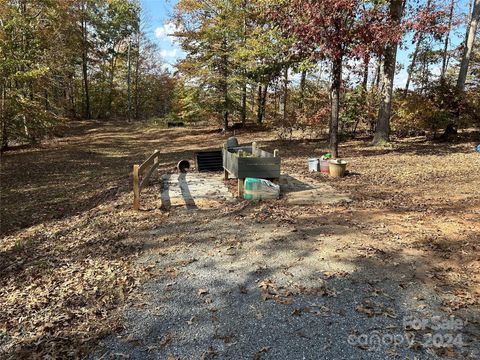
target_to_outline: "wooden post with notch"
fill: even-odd
[[[238,178],[237,181],[237,195],[240,199],[241,198],[243,197],[244,189],[244,179]],[[238,157],[242,157],[244,156],[244,152],[243,150],[239,150],[238,153]],[[257,144],[253,142],[252,147],[252,154],[253,152],[253,144]]]
[[[222,157],[223,157],[222,161],[224,161],[226,154],[227,150],[228,151],[226,143],[223,143],[223,148]],[[224,165],[224,180],[228,180],[229,178],[229,174],[228,170],[227,170]]]
[[[138,211],[140,207],[140,190],[139,173],[140,165],[136,164],[134,165],[133,166],[133,190],[134,194],[133,209]]]
[[[275,157],[279,157],[279,150],[277,149],[275,149],[273,153],[274,158]],[[273,183],[278,185],[279,183],[279,178],[276,178],[272,180]]]
[[[242,198],[244,193],[244,179],[238,179],[237,182],[237,196],[240,198]]]
[[[133,209],[138,211],[140,208],[140,193],[142,188],[147,185],[150,177],[160,164],[159,160],[160,152],[156,149],[153,154],[145,161],[141,165],[135,164],[133,167],[133,190],[134,196],[133,205]],[[148,171],[143,176],[143,174],[148,168]]]

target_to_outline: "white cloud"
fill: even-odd
[[[177,49],[165,50],[165,49],[160,51],[160,56],[163,58],[175,58],[177,55]]]
[[[168,22],[162,26],[155,29],[155,34],[156,38],[163,40],[168,40],[173,41],[172,36],[177,30],[177,28],[174,23]]]

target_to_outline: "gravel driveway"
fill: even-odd
[[[381,259],[386,256],[379,249],[365,250],[372,256],[353,256],[352,248],[367,241],[359,226],[348,222],[318,222],[311,208],[289,207],[299,221],[292,221],[277,205],[244,203],[227,204],[224,209],[190,210],[183,208],[172,209],[167,222],[138,237],[146,251],[139,261],[159,271],[159,275],[144,285],[144,301],[127,307],[124,330],[117,335],[106,338],[92,357],[143,359],[342,359],[435,359],[456,354],[456,347],[429,347],[427,329],[407,331],[405,323],[409,318],[430,319],[435,315],[445,316],[435,310],[436,298],[426,289],[419,289],[413,281],[406,282],[401,269],[389,271],[393,259]]]

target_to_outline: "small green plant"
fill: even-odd
[[[24,240],[20,239],[15,241],[14,248],[17,252],[20,252],[26,250],[26,248],[31,247],[32,243],[33,243],[32,239]]]
[[[166,127],[167,122],[165,118],[156,117],[152,117],[147,120],[147,123],[151,126],[158,127],[162,127],[162,128]]]

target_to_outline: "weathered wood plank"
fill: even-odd
[[[237,181],[237,195],[239,198],[243,197],[244,191],[244,180],[239,178]]]
[[[140,173],[146,168],[150,166],[155,163],[155,159],[159,158],[160,152],[159,150],[155,150],[153,154],[145,161],[140,165],[140,170],[139,168]]]
[[[222,154],[223,158],[223,165],[226,170],[235,177],[243,179],[247,177],[270,178],[278,178],[280,175],[281,158],[258,148],[256,144],[252,144],[253,153],[257,154],[257,156],[240,156],[237,154],[224,149]]]
[[[139,173],[139,165],[135,164],[133,167],[133,188],[134,196],[133,205],[133,209],[138,211],[140,207],[140,194]]]
[[[144,188],[143,187],[147,185],[150,177],[154,171],[158,168],[159,164],[159,162],[155,163],[154,163],[145,176],[143,176],[141,181],[140,184],[140,190]]]
[[[263,150],[257,148],[255,154],[255,155],[260,157],[261,158],[271,158],[275,156],[273,154]]]
[[[244,165],[244,166],[255,165],[263,165],[261,164],[268,165],[274,165],[279,166],[280,162],[280,158],[276,158],[272,157],[268,158],[254,157],[244,157],[242,158],[238,158],[238,163]]]
[[[134,210],[139,210],[140,206],[140,193],[142,188],[147,185],[150,177],[160,164],[159,160],[160,152],[156,149],[153,154],[145,161],[141,165],[135,164],[133,167],[133,190],[134,194],[133,207]],[[142,177],[142,173],[148,168],[148,172]]]

